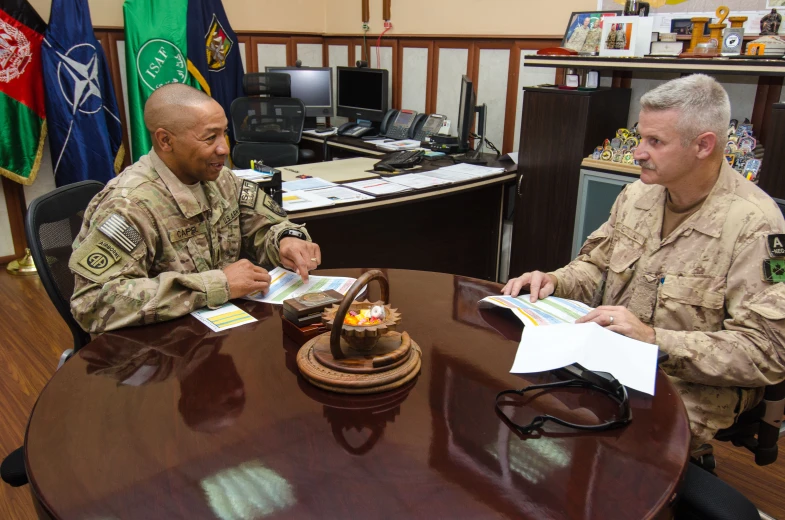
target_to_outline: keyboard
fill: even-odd
[[[422,161],[424,157],[424,150],[407,150],[405,151],[399,151],[388,154],[383,160],[378,162],[374,165],[374,169],[378,171],[392,171],[398,169],[402,169],[414,167]]]

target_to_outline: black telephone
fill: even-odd
[[[446,116],[437,114],[425,115],[427,114],[418,114],[410,130],[410,138],[419,141],[423,141],[429,136],[437,134],[442,127],[446,119]]]
[[[398,111],[393,109],[386,113],[382,122],[380,134],[385,137],[397,140],[404,140],[410,137],[410,130],[416,121],[417,112],[409,110],[402,110]]]
[[[340,126],[337,131],[337,134],[347,136],[359,138],[373,131],[372,125],[368,122],[364,122],[359,124],[352,122],[347,122]]]

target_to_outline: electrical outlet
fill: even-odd
[[[384,28],[387,29],[391,29],[392,27],[392,23],[389,21],[384,21]]]

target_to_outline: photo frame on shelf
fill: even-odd
[[[653,18],[649,17],[629,16],[619,16],[603,19],[603,26],[599,51],[599,56],[612,57],[625,57],[644,56],[649,53],[651,42],[651,35],[653,28]]]
[[[585,11],[583,12],[573,12],[567,25],[561,46],[575,51],[581,53],[591,54],[599,52],[600,38],[604,18],[621,15],[623,11]]]

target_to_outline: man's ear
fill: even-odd
[[[695,142],[697,146],[697,159],[705,159],[713,154],[718,144],[717,136],[712,132],[706,132],[701,134],[696,138]]]
[[[172,151],[173,134],[169,131],[163,128],[158,128],[152,135],[154,141],[157,145],[160,150],[168,152]]]

